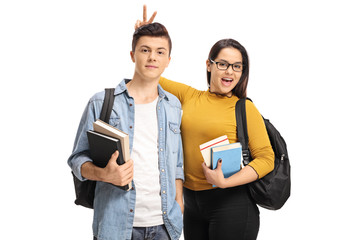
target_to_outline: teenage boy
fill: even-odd
[[[91,98],[83,114],[75,141],[73,152],[68,161],[69,165],[77,178],[82,181],[91,180],[97,181],[95,194],[94,205],[93,231],[94,239],[100,240],[109,239],[179,239],[182,231],[182,212],[183,208],[182,185],[184,179],[183,168],[183,155],[180,131],[181,115],[181,105],[176,97],[162,89],[158,83],[161,75],[170,62],[171,40],[165,27],[158,23],[152,23],[139,28],[134,32],[132,45],[131,58],[135,65],[135,70],[132,80],[125,79],[115,88],[115,99],[113,108],[110,118],[110,124],[129,134],[131,154],[131,160],[120,166],[116,164],[116,159],[119,153],[115,151],[105,168],[96,167],[89,156],[89,147],[86,134],[87,130],[91,130],[93,122],[99,118],[104,98],[104,91],[96,94]],[[123,186],[132,181],[133,189],[125,191],[113,185]]]

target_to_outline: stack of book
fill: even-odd
[[[90,148],[90,157],[93,161],[96,166],[104,168],[107,164],[111,157],[113,153],[117,150],[119,151],[119,155],[116,162],[120,165],[130,160],[129,136],[125,133],[118,129],[100,120],[96,120],[93,124],[94,130],[87,131],[88,140]],[[119,187],[125,190],[129,190],[131,187],[131,183],[125,186]]]
[[[225,178],[227,178],[239,171],[240,171],[241,167],[242,159],[242,147],[240,142],[233,143],[229,143],[228,137],[225,135],[207,142],[200,145],[200,150],[204,159],[205,164],[212,169],[216,169],[219,158],[222,160],[222,166],[221,168],[223,172]]]

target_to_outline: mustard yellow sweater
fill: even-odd
[[[182,104],[183,114],[182,118],[181,131],[183,143],[185,180],[184,187],[195,191],[200,190],[213,189],[212,185],[207,182],[201,166],[203,159],[199,149],[199,145],[206,142],[223,135],[227,135],[231,144],[237,142],[235,108],[235,105],[238,100],[236,96],[229,97],[216,95],[207,91],[200,91],[184,84],[168,80],[168,79],[161,77],[160,84],[163,89],[177,96]],[[246,109],[249,140],[249,147],[254,160],[249,165],[256,171],[260,178],[273,170],[274,164],[274,154],[266,130],[262,117],[259,112],[251,101],[246,101]]]

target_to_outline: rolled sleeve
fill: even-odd
[[[71,167],[72,171],[77,178],[81,181],[85,181],[89,179],[84,178],[81,173],[81,166],[86,162],[92,162],[92,159],[86,154],[79,154],[78,156],[74,156],[73,160],[71,161],[72,165]]]
[[[178,155],[177,163],[176,174],[176,179],[180,179],[184,182],[185,180],[183,166],[183,147],[181,134],[179,134],[179,138]],[[181,124],[182,113],[181,106],[179,103],[180,107],[179,122]]]
[[[184,172],[182,167],[177,167],[176,170],[176,179],[181,179],[184,183]]]
[[[87,105],[84,111],[79,125],[74,144],[73,151],[71,155],[68,160],[68,164],[72,170],[73,174],[81,181],[84,181],[88,179],[82,177],[81,172],[81,166],[86,162],[92,162],[92,160],[89,156],[89,146],[87,136],[87,131],[93,129],[92,125],[96,118],[96,111],[97,107],[95,101],[91,99]]]

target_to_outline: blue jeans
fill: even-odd
[[[147,227],[133,227],[132,236],[132,240],[171,240],[171,239],[165,227],[165,225],[157,225],[159,226]]]
[[[171,240],[171,239],[165,227],[165,225],[158,225],[160,226],[146,227],[133,227],[132,236],[132,240]],[[95,238],[94,236],[94,240],[97,240],[96,236]]]

